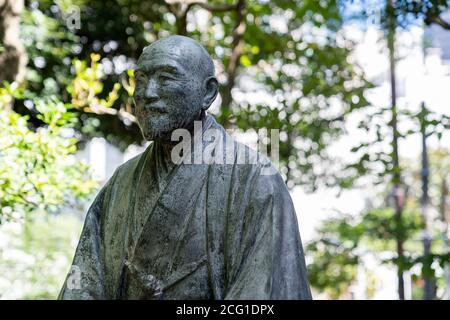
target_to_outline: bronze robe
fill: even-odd
[[[164,158],[158,143],[152,143],[143,153],[120,166],[99,193],[88,212],[73,262],[80,272],[77,286],[71,288],[67,285],[68,277],[60,293],[59,299],[311,299],[301,241],[295,211],[288,191],[280,175],[262,175],[260,171],[268,165],[259,154],[244,145],[233,140],[232,164],[170,164]],[[232,139],[212,116],[207,116],[204,129],[211,128],[218,129],[223,138]],[[244,153],[247,157],[247,164],[238,164],[238,157]]]

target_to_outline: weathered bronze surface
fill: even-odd
[[[143,153],[120,166],[99,193],[88,211],[71,270],[60,293],[59,299],[311,299],[306,273],[304,257],[295,211],[288,190],[279,174],[262,174],[270,164],[266,158],[244,145],[234,141],[214,119],[205,112],[215,99],[218,89],[212,61],[204,48],[190,38],[173,36],[158,41],[145,48],[138,62],[136,73],[135,114],[144,136],[148,140],[153,141]],[[171,153],[174,147],[171,135],[175,129],[184,128],[194,134],[194,120],[202,121],[202,133],[212,129],[219,135],[215,138],[226,140],[234,148],[225,150],[222,161],[207,163],[174,163]],[[210,142],[202,141],[201,148],[207,147]],[[246,156],[246,163],[241,163],[242,156]]]

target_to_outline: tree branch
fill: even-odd
[[[236,10],[238,8],[240,1],[236,1],[238,2],[235,4],[222,5],[218,6],[211,5],[205,2],[194,2],[190,4],[190,6],[195,5],[197,5],[206,10],[212,12],[216,13],[220,12],[224,12]]]
[[[208,4],[207,1],[184,0],[166,0],[166,2],[169,6],[169,10],[176,16],[177,20],[176,24],[178,34],[186,35],[186,19],[188,11],[194,6],[196,5],[212,13],[216,13],[232,11],[236,11],[236,19],[232,34],[232,42],[231,46],[232,50],[228,64],[226,68],[227,79],[227,83],[221,92],[222,100],[222,109],[225,111],[229,109],[232,101],[231,90],[233,89],[237,75],[237,71],[239,64],[239,60],[242,54],[245,45],[243,37],[246,28],[245,9],[245,0],[237,0],[235,4],[214,5]],[[229,127],[230,123],[226,116],[222,121],[225,128]],[[187,5],[184,9],[182,5]]]
[[[431,14],[427,14],[425,18],[425,21],[426,25],[436,24],[447,30],[450,30],[450,23],[444,20],[439,16],[436,16]]]
[[[175,16],[176,20],[175,24],[176,26],[176,30],[177,34],[186,36],[187,34],[187,14],[190,9],[191,4],[185,5],[186,4],[182,1],[175,1],[177,2],[166,1],[168,4],[168,10]]]
[[[232,97],[231,92],[235,84],[237,73],[237,69],[239,65],[239,60],[242,54],[245,45],[243,37],[246,27],[244,12],[245,6],[245,0],[238,0],[235,7],[237,14],[235,27],[234,27],[232,36],[233,38],[231,48],[232,46],[232,51],[226,71],[228,77],[226,85],[222,91],[222,109],[225,110],[229,109],[232,101]],[[221,120],[225,128],[229,127],[230,124],[228,119],[226,118]]]
[[[213,5],[209,4],[205,1],[175,0],[166,0],[166,2],[169,6],[169,10],[177,16],[185,15],[193,6],[197,5],[202,8],[213,13],[232,11],[238,9],[239,3],[241,1],[237,1],[235,4]],[[178,5],[187,5],[185,10],[178,10],[174,7]]]
[[[100,104],[92,104],[88,107],[83,108],[83,112],[94,113],[100,115],[104,114],[115,115],[120,116],[118,117],[122,119],[126,120],[125,119],[132,123],[137,123],[135,116],[131,114],[122,108],[118,110],[114,108],[105,107]]]

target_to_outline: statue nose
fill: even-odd
[[[158,96],[156,83],[154,80],[150,80],[146,88],[145,93],[145,98],[150,102],[154,102],[158,100],[159,100],[159,96]]]

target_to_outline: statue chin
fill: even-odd
[[[146,128],[141,129],[144,139],[148,141],[152,141],[160,139],[160,140],[167,141],[165,140],[170,141],[171,139],[171,134],[170,130],[169,132],[161,128],[157,128],[153,127],[154,128]]]
[[[185,126],[183,121],[179,119],[169,119],[165,117],[157,117],[151,118],[149,117],[144,121],[140,123],[141,131],[145,140],[149,141],[158,140],[167,141],[171,141],[172,132],[178,128],[182,128]]]
[[[162,134],[164,134],[160,131],[154,130],[142,130],[143,136],[145,140],[150,141],[152,141],[161,138]]]
[[[141,132],[145,140],[150,141],[161,138],[163,136],[165,129],[164,127],[160,125],[162,123],[149,118],[145,118],[147,119],[138,119],[138,123],[141,130]]]

